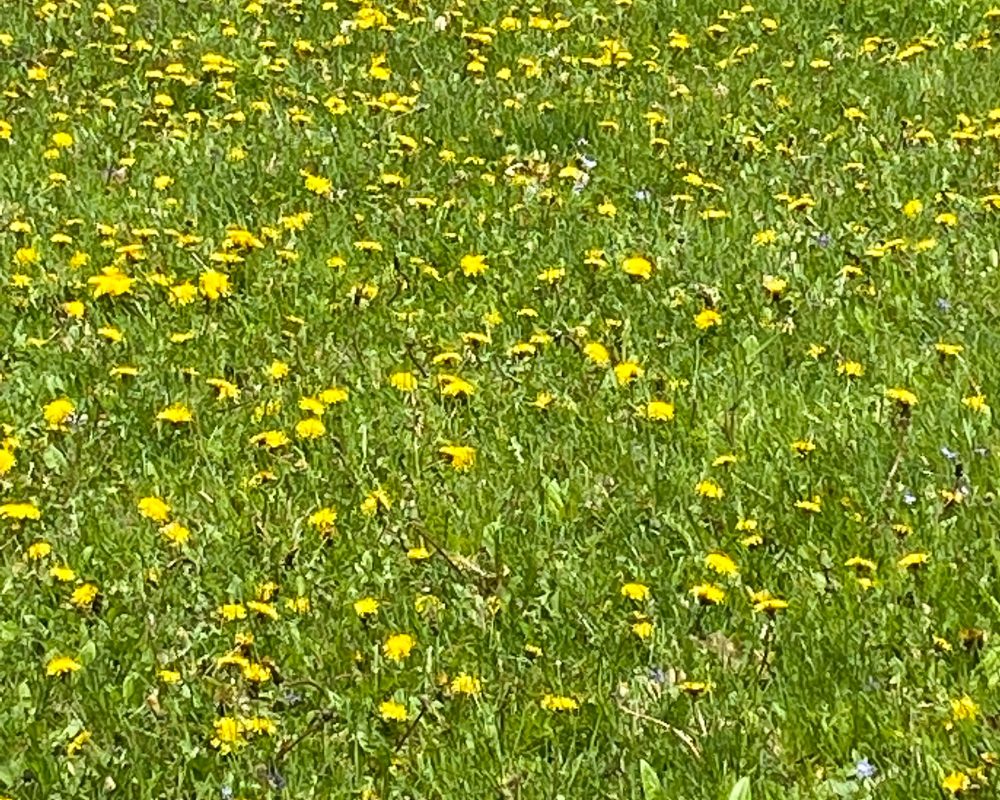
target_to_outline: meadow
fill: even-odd
[[[0,798],[254,799],[267,798],[604,798],[669,800],[994,797],[1000,776],[1000,616],[996,433],[990,408],[1000,374],[1000,8],[974,0],[722,4],[703,0],[132,0],[5,0],[0,22]]]

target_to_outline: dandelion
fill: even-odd
[[[49,660],[46,665],[46,675],[52,677],[56,677],[76,672],[82,669],[82,664],[74,658],[66,656],[56,656]]]
[[[320,196],[328,195],[332,189],[332,181],[324,177],[310,174],[306,175],[304,183],[306,190]]]
[[[583,352],[586,357],[595,364],[599,366],[606,366],[610,361],[610,354],[606,347],[599,343],[595,342],[589,342],[583,348]]]
[[[644,369],[636,361],[623,361],[614,367],[614,373],[616,381],[619,386],[626,386],[643,375]]]
[[[648,280],[652,276],[653,268],[653,263],[647,258],[640,256],[632,256],[622,261],[622,271],[631,277],[644,281]]]
[[[649,587],[640,583],[631,582],[623,584],[621,588],[621,595],[626,598],[633,601],[641,602],[649,599],[650,595]]]
[[[73,415],[75,409],[74,405],[68,398],[60,398],[45,405],[43,412],[43,416],[47,424],[48,429],[53,430],[66,430],[65,422]]]
[[[795,507],[806,512],[819,514],[822,510],[822,501],[820,495],[815,495],[810,499],[806,498],[795,502]]]
[[[964,695],[960,698],[951,700],[950,702],[952,713],[952,718],[957,721],[975,720],[979,713],[979,706],[968,695]]]
[[[155,522],[163,523],[167,521],[171,512],[171,506],[161,498],[154,496],[148,496],[139,500],[137,506],[139,511],[142,516]]]
[[[863,365],[855,361],[845,360],[840,362],[837,367],[837,374],[850,378],[858,378],[864,376],[864,369]]]
[[[416,643],[415,639],[409,634],[402,633],[391,635],[383,644],[382,651],[386,658],[397,663],[406,659],[410,654]]]
[[[700,330],[705,331],[722,324],[722,316],[716,311],[712,309],[704,309],[694,317],[694,324]]]
[[[29,502],[14,502],[8,503],[0,504],[0,519],[7,519],[15,521],[38,520],[41,518],[41,512],[37,506]]]
[[[709,553],[705,558],[705,565],[711,570],[721,575],[734,575],[738,574],[738,568],[735,562],[728,556],[721,552]]]
[[[990,408],[986,401],[985,395],[981,394],[977,394],[962,398],[962,404],[967,408],[974,412],[981,413],[989,412]]]
[[[886,398],[896,403],[899,407],[908,409],[916,405],[918,402],[917,396],[912,392],[905,388],[888,388],[885,393]]]
[[[91,583],[84,583],[77,587],[71,595],[70,602],[79,609],[86,610],[90,609],[98,595],[99,591],[97,586]]]
[[[86,744],[92,739],[92,733],[88,730],[84,729],[77,734],[66,746],[66,753],[67,757],[71,758],[81,751]]]
[[[439,453],[448,458],[452,467],[457,471],[467,471],[475,464],[476,456],[476,452],[475,448],[464,446],[444,446],[439,449]]]
[[[751,593],[751,603],[755,612],[768,614],[773,616],[777,612],[788,608],[788,603],[784,600],[773,596],[766,590]]]
[[[451,681],[449,689],[453,695],[461,695],[473,697],[478,696],[482,690],[482,683],[480,679],[464,672],[462,672]]]
[[[542,698],[540,702],[543,709],[553,712],[572,712],[579,709],[579,703],[571,697],[551,694],[545,694]]]
[[[668,402],[654,400],[648,402],[645,407],[641,410],[640,414],[646,418],[653,421],[670,421],[674,419],[675,412],[675,408],[673,404]]]
[[[787,288],[787,281],[783,278],[772,276],[774,275],[764,274],[762,281],[763,288],[770,294],[772,298],[778,298]]]
[[[326,534],[332,531],[338,519],[338,515],[336,509],[329,507],[323,507],[312,513],[308,519],[308,523],[322,533]]]
[[[701,584],[694,586],[691,590],[691,594],[699,604],[708,606],[713,605],[718,605],[724,602],[726,597],[726,592],[723,588],[713,584]]]
[[[408,713],[406,707],[399,703],[391,700],[380,703],[379,708],[379,715],[383,721],[390,722],[405,722],[408,718]]]
[[[699,496],[711,499],[721,499],[724,495],[724,489],[712,480],[707,479],[699,482],[695,487],[695,491]]]
[[[960,771],[953,771],[944,777],[941,782],[941,788],[947,793],[953,795],[957,795],[968,791],[972,786],[972,782],[968,775]]]
[[[407,393],[415,391],[417,387],[417,377],[411,372],[396,372],[391,375],[389,381],[394,388],[402,392]]]
[[[469,254],[462,257],[460,264],[461,269],[464,275],[468,277],[473,277],[485,273],[489,268],[485,255]]]
[[[92,288],[92,293],[95,299],[103,296],[118,297],[130,293],[134,280],[114,266],[105,268],[100,274],[87,279]]]
[[[929,554],[922,552],[916,552],[905,555],[898,560],[897,565],[901,571],[913,571],[923,566],[929,562],[930,558]]]
[[[215,720],[213,724],[214,730],[214,735],[211,739],[211,745],[224,754],[241,749],[246,743],[244,726],[239,719],[231,717],[222,717]]]
[[[315,417],[311,417],[298,422],[295,427],[295,433],[299,438],[308,440],[317,439],[323,436],[326,432],[325,426],[321,420]]]
[[[168,422],[175,425],[182,425],[193,421],[193,415],[190,409],[184,403],[174,403],[157,413],[156,420]]]
[[[378,612],[380,605],[379,601],[371,597],[366,597],[358,600],[353,603],[353,609],[358,617],[364,619],[376,616]]]

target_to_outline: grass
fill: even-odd
[[[784,798],[992,796],[998,734],[996,436],[989,405],[998,384],[997,284],[999,12],[980,2],[719,5],[706,2],[465,3],[230,0],[123,4],[60,1],[10,4],[0,19],[0,578],[1,794],[9,797],[436,798]]]

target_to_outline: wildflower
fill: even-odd
[[[371,597],[366,597],[358,600],[353,603],[353,608],[357,616],[363,619],[376,616],[378,612],[380,605],[379,601]]]
[[[930,558],[929,554],[922,552],[916,552],[905,555],[897,561],[897,565],[900,569],[905,571],[910,570],[914,570],[924,565],[929,562]]]
[[[855,777],[860,780],[871,779],[876,775],[877,771],[876,767],[869,762],[868,758],[862,758],[855,766]]]
[[[452,680],[449,688],[453,695],[478,696],[482,690],[482,684],[480,679],[464,672],[462,672]]]
[[[240,396],[240,389],[233,383],[224,379],[216,378],[211,378],[206,380],[207,385],[215,389],[217,393],[216,396],[219,401],[230,400],[238,400]]]
[[[957,795],[965,792],[971,788],[972,784],[971,780],[968,775],[960,771],[953,771],[944,777],[941,782],[941,786],[944,791],[952,795]]]
[[[231,603],[220,606],[216,611],[223,620],[229,622],[244,619],[246,618],[246,607],[239,603]]]
[[[417,380],[415,375],[411,372],[395,372],[390,377],[390,384],[396,389],[402,392],[413,392],[417,387]]]
[[[43,415],[49,430],[65,430],[65,422],[71,417],[75,410],[74,404],[68,398],[61,398],[48,403],[43,410]]]
[[[470,277],[479,275],[487,271],[489,266],[484,255],[469,254],[462,257],[460,264],[461,270],[465,276]]]
[[[695,487],[695,490],[698,495],[711,499],[721,499],[724,495],[724,489],[713,481],[708,479],[700,481]]]
[[[575,699],[565,696],[549,694],[545,694],[542,698],[540,702],[543,709],[554,712],[572,712],[579,709],[579,704]]]
[[[990,408],[986,401],[985,395],[981,394],[977,394],[962,398],[962,404],[974,412],[983,413],[989,412]]]
[[[46,675],[52,677],[72,673],[82,669],[82,664],[73,658],[65,656],[57,656],[49,660],[46,666]]]
[[[92,733],[88,730],[84,729],[77,734],[66,746],[66,755],[70,758],[74,757],[85,745],[92,737]]]
[[[444,397],[457,398],[461,399],[471,397],[475,392],[475,387],[470,383],[456,376],[446,375],[441,375],[440,380],[441,392]]]
[[[599,366],[606,366],[610,361],[610,355],[606,347],[599,343],[595,342],[590,342],[583,347],[583,352],[586,357],[595,364]]]
[[[99,591],[97,586],[91,583],[84,583],[77,587],[71,595],[70,602],[79,609],[89,609],[98,595]]]
[[[315,417],[311,417],[300,421],[296,424],[295,429],[296,435],[300,438],[309,440],[320,438],[325,434],[326,430],[325,426],[321,420]]]
[[[855,361],[845,360],[839,362],[837,369],[837,374],[850,378],[855,378],[863,376],[864,372],[864,368],[863,365]]]
[[[249,440],[251,444],[260,445],[268,449],[276,449],[288,445],[291,441],[287,434],[279,430],[268,430],[254,435]]]
[[[630,360],[621,362],[614,367],[614,375],[619,386],[626,386],[637,378],[642,376],[644,372],[643,368],[636,362]]]
[[[379,706],[379,714],[382,719],[387,722],[405,722],[408,718],[408,713],[406,707],[395,701],[390,700],[382,702]]]
[[[182,678],[181,673],[177,671],[166,669],[162,669],[157,672],[157,678],[163,683],[167,685],[174,685],[181,682]]]
[[[155,522],[167,522],[172,508],[165,501],[158,497],[154,496],[149,496],[143,498],[138,501],[138,510],[142,516]]]
[[[763,288],[774,298],[778,298],[787,288],[787,280],[783,278],[777,277],[768,274],[764,274],[762,281]]]
[[[639,256],[632,256],[625,259],[622,263],[622,271],[629,276],[643,281],[647,280],[651,277],[653,269],[653,263],[645,257]]]
[[[903,408],[910,408],[916,405],[918,402],[916,395],[907,389],[901,388],[891,388],[886,390],[885,394],[886,398],[893,401]]]
[[[935,344],[935,349],[942,357],[956,357],[963,352],[964,349],[962,345],[958,344],[951,344],[943,342],[939,342]]]
[[[60,566],[54,566],[49,571],[49,575],[58,581],[65,583],[69,583],[76,580],[76,572],[71,568],[65,565]]]
[[[88,279],[88,283],[93,287],[92,292],[95,299],[104,296],[116,297],[130,293],[134,281],[119,269],[112,266],[103,269],[101,273]]]
[[[723,575],[731,575],[738,574],[738,568],[734,561],[728,556],[720,552],[715,552],[707,555],[705,559],[705,564],[708,568],[717,573]]]
[[[322,533],[330,533],[333,529],[338,518],[336,509],[329,507],[324,507],[319,509],[309,516],[308,521],[310,525],[318,530]]]
[[[327,195],[332,191],[332,181],[324,177],[309,174],[305,176],[305,186],[306,190],[320,196]]]
[[[175,521],[160,527],[159,531],[162,536],[176,546],[180,546],[186,543],[190,537],[190,530],[185,526]]]
[[[262,684],[268,682],[272,677],[271,671],[267,666],[256,663],[248,663],[241,671],[244,679],[252,683]]]
[[[919,199],[912,199],[905,203],[902,209],[903,214],[911,219],[919,215],[923,211],[924,205]]]
[[[276,360],[271,363],[267,369],[267,373],[272,380],[281,381],[290,374],[290,368],[288,364],[280,360]]]
[[[61,308],[67,316],[73,319],[79,319],[83,317],[85,313],[85,305],[80,301],[69,301],[62,304]]]
[[[168,422],[176,425],[185,424],[193,421],[193,415],[189,408],[183,403],[174,403],[159,412],[156,417],[157,420]]]
[[[691,589],[691,593],[699,604],[704,605],[717,605],[723,603],[726,596],[726,592],[723,588],[713,584],[700,584],[695,586]]]
[[[225,754],[239,749],[247,743],[244,737],[244,727],[238,719],[231,717],[222,717],[214,720],[214,735],[211,741],[211,745]]]
[[[657,421],[670,421],[674,419],[675,412],[675,408],[673,404],[669,402],[654,400],[648,402],[644,409],[641,410],[641,415],[650,420]]]
[[[639,620],[631,625],[631,632],[641,640],[645,640],[650,638],[654,631],[654,627],[653,623],[647,620]]]
[[[403,633],[401,634],[393,634],[383,643],[382,650],[383,654],[390,660],[399,663],[409,656],[416,643],[414,638],[408,634]]]
[[[822,503],[820,495],[815,495],[810,499],[803,499],[795,502],[795,507],[810,513],[820,513],[822,509]]]
[[[475,448],[464,446],[444,446],[438,449],[440,453],[450,459],[451,466],[457,471],[465,471],[471,468],[475,464],[476,454]]]
[[[37,520],[41,518],[41,512],[33,503],[27,502],[15,502],[11,503],[0,504],[0,519],[8,519],[16,521],[33,520]]]
[[[707,330],[713,327],[721,325],[722,321],[722,316],[716,311],[712,309],[704,309],[694,317],[694,324],[700,330]]]
[[[967,694],[960,698],[951,700],[952,718],[959,721],[972,720],[976,719],[979,713],[979,706]]]
[[[209,300],[213,301],[230,294],[231,290],[229,278],[225,273],[219,272],[213,269],[208,269],[199,275],[199,289],[203,296]]]
[[[788,608],[788,603],[784,600],[773,596],[766,590],[751,593],[751,600],[754,612],[765,613],[772,615],[779,611]]]
[[[42,559],[51,554],[52,550],[50,543],[39,541],[31,544],[28,548],[26,553],[27,559],[34,561]]]
[[[621,591],[622,596],[633,601],[640,602],[649,599],[650,593],[648,586],[640,583],[631,582],[623,584]]]

